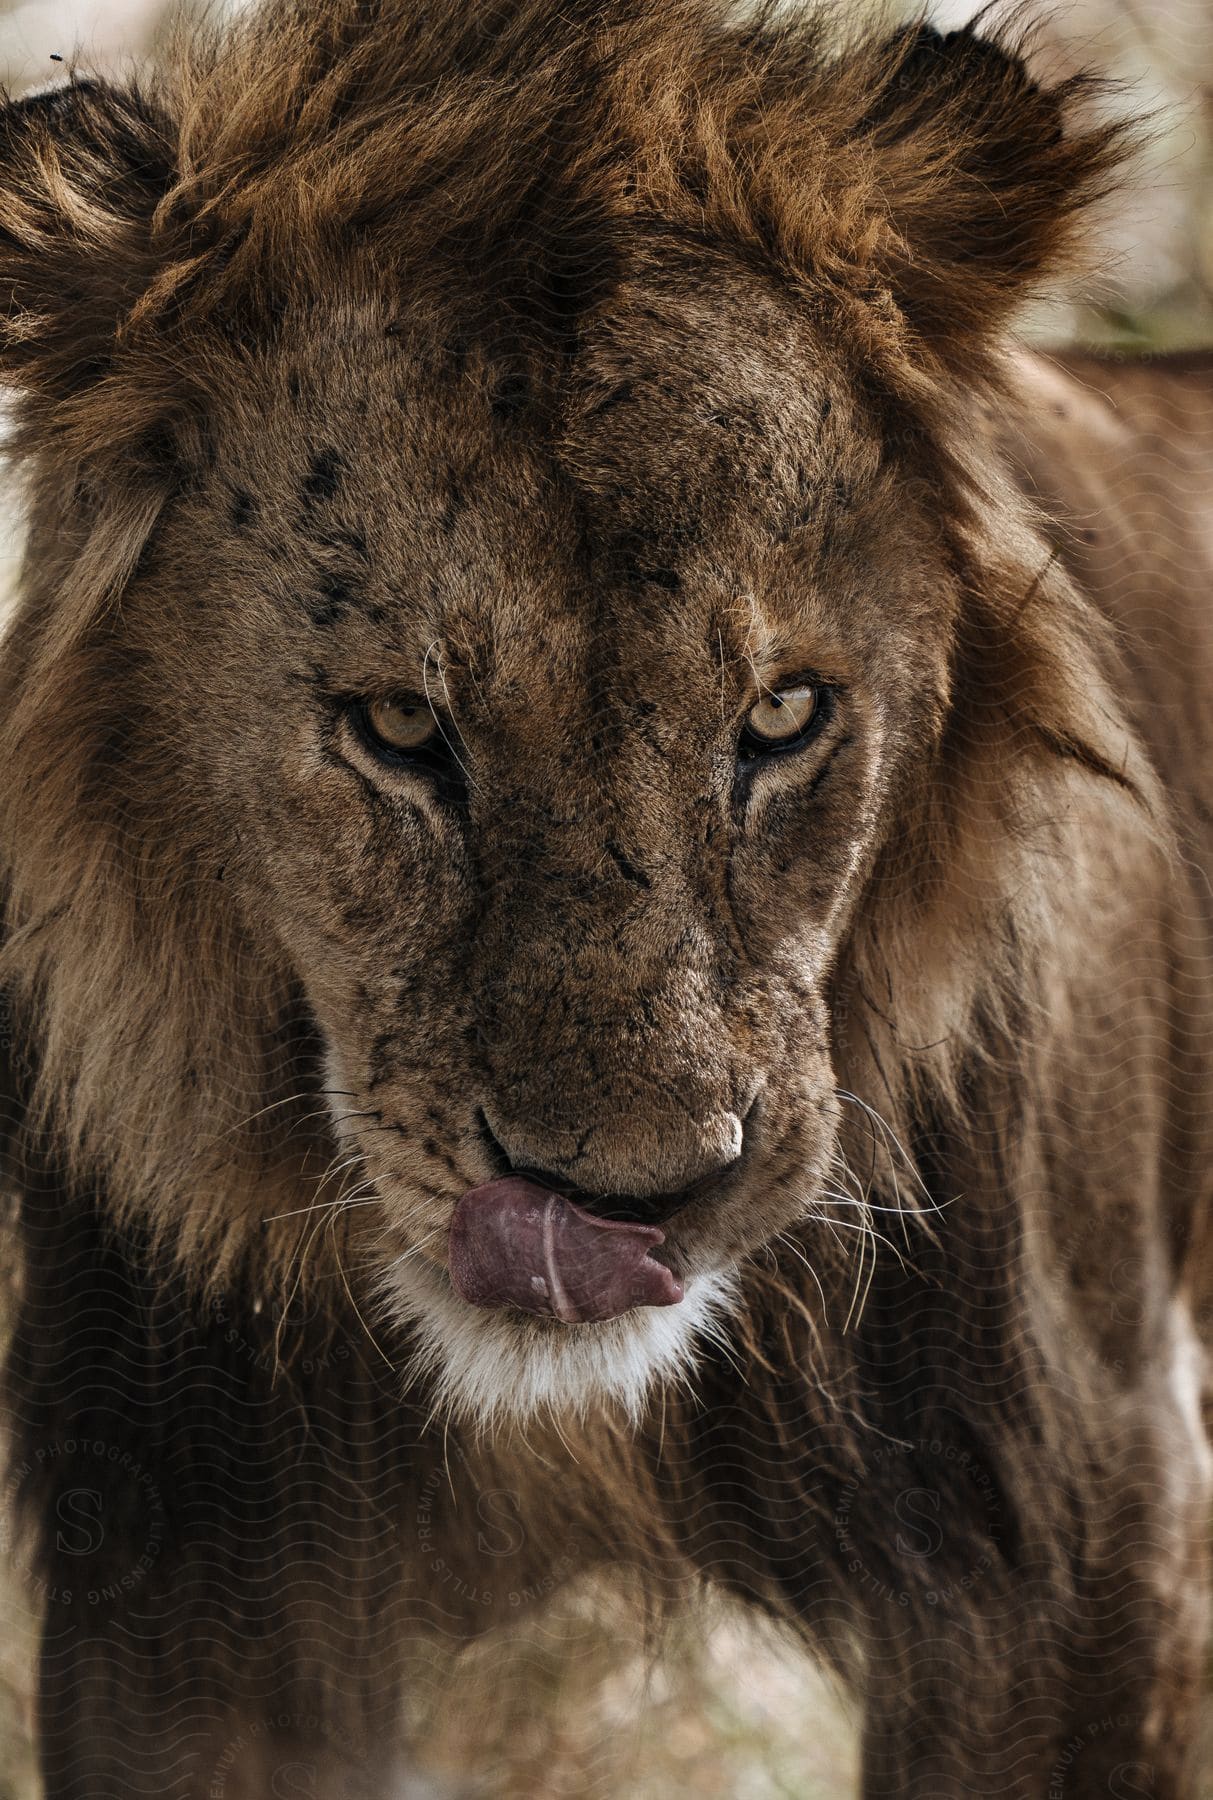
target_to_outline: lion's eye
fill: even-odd
[[[805,739],[821,715],[824,690],[815,685],[802,685],[775,692],[764,693],[748,715],[742,732],[741,747],[744,753],[755,754],[792,748]]]
[[[428,703],[420,698],[401,697],[389,700],[369,700],[362,703],[358,710],[362,728],[374,747],[392,753],[406,755],[426,749],[440,739],[440,728]]]

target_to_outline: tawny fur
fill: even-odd
[[[272,7],[233,30],[182,38],[142,90],[81,83],[6,109],[0,157],[0,264],[10,301],[1,346],[30,493],[30,552],[0,674],[2,982],[25,1291],[8,1364],[16,1494],[48,1610],[41,1704],[47,1797],[254,1791],[265,1778],[241,1721],[327,1756],[326,1792],[387,1792],[403,1645],[424,1631],[473,1633],[552,1570],[628,1564],[657,1613],[708,1578],[796,1623],[864,1696],[866,1796],[1093,1795],[1133,1766],[1158,1797],[1187,1795],[1207,1602],[1209,1455],[1196,1410],[1209,1298],[1208,620],[1208,404],[1178,411],[1179,376],[1015,360],[1005,335],[1016,306],[1070,263],[1089,203],[1113,186],[1129,134],[1092,116],[1093,85],[1035,83],[1017,45],[922,30],[857,35],[702,1]],[[600,1328],[473,1313],[446,1283],[444,1237],[458,1195],[496,1172],[493,1143],[589,1192],[642,1199],[696,1186],[666,1231],[696,1307]],[[429,698],[452,744],[439,778],[384,772],[353,733],[349,701],[410,690]],[[742,774],[736,736],[756,696],[811,673],[837,700],[812,751]],[[39,1521],[96,1481],[122,1517],[81,1580]],[[518,1531],[504,1581],[476,1505],[504,1493]],[[933,1552],[907,1551],[902,1503],[927,1494],[944,1528]],[[155,1565],[123,1584],[148,1493],[164,1515]],[[720,1119],[745,1117],[746,1159],[712,1185]],[[1128,517],[1136,483],[1161,481],[1164,541]],[[1177,442],[1190,485],[1158,475]]]

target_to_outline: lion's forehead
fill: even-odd
[[[480,696],[495,682],[502,701],[586,690],[589,670],[602,705],[617,691],[665,690],[675,681],[720,685],[721,669],[748,660],[764,675],[816,649],[806,625],[804,569],[822,566],[840,519],[853,514],[876,479],[881,449],[838,370],[823,364],[792,311],[756,288],[739,293],[724,283],[720,292],[631,290],[586,333],[578,355],[534,414],[502,407],[503,373],[491,361],[388,335],[379,321],[344,322],[325,344],[312,337],[266,367],[218,466],[220,522],[240,579],[252,566],[303,630],[320,639],[315,658],[356,686],[391,669],[468,682]]]
[[[670,282],[623,290],[611,311],[586,332],[570,380],[559,454],[584,494],[595,526],[604,533],[654,538],[674,550],[731,530],[779,539],[806,525],[835,477],[869,478],[876,462],[849,399],[847,382],[790,303],[766,285],[725,267],[711,288],[697,282]]]

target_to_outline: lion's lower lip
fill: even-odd
[[[605,1321],[640,1306],[672,1306],[683,1298],[683,1286],[669,1267],[651,1254],[665,1239],[658,1227],[599,1218],[558,1193],[515,1175],[472,1188],[457,1204],[449,1231],[449,1271],[454,1290],[470,1304],[492,1308],[507,1306],[573,1323]]]

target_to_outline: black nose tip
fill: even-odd
[[[557,1172],[512,1159],[493,1132],[482,1110],[479,1115],[481,1139],[498,1176],[516,1175],[561,1195],[601,1218],[632,1223],[658,1225],[670,1219],[692,1201],[712,1189],[729,1175],[742,1160],[744,1148],[696,1181],[678,1191],[639,1196],[622,1193],[588,1191]]]

